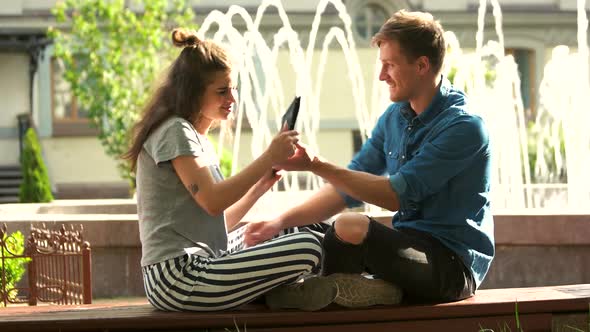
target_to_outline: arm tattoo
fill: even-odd
[[[199,189],[197,185],[195,184],[190,184],[187,188],[192,195],[195,195],[198,191]]]

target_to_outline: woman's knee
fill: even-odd
[[[292,237],[297,239],[296,246],[295,250],[302,253],[311,254],[313,257],[310,258],[312,264],[310,264],[311,270],[316,269],[319,265],[321,260],[322,250],[321,242],[316,236],[311,233],[307,232],[302,232],[291,235]]]
[[[356,213],[344,213],[337,217],[333,225],[338,238],[345,242],[353,244],[361,244],[367,236],[370,221],[368,217],[364,215]]]

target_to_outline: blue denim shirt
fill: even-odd
[[[490,206],[491,149],[487,130],[481,118],[468,112],[468,104],[464,93],[454,88],[448,80],[443,78],[436,95],[424,112],[417,116],[407,102],[392,103],[379,119],[370,137],[350,163],[347,168],[379,175],[387,175],[392,188],[399,195],[400,209],[391,219],[395,228],[410,228],[429,233],[457,254],[471,271],[478,288],[486,274],[495,253],[493,219]],[[357,206],[362,203],[344,194],[348,207]]]

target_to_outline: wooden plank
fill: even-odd
[[[246,328],[248,332],[296,332],[300,331],[313,332],[356,332],[361,331],[365,332],[396,331],[429,332],[434,331],[471,332],[489,329],[496,331],[521,331],[517,329],[516,320],[514,316],[495,316],[493,317],[483,317],[452,319],[413,321],[402,321],[379,323],[372,323],[341,325],[342,324],[328,325],[321,325],[300,327],[290,327],[254,328],[249,325],[237,325],[242,332]],[[520,326],[527,332],[551,330],[551,314],[531,314],[519,316]]]
[[[435,322],[453,325],[455,321],[472,326],[475,321],[484,323],[497,321],[493,316],[508,320],[515,315],[515,301],[518,301],[518,312],[521,317],[531,317],[530,327],[526,331],[534,330],[536,322],[546,322],[542,315],[564,312],[588,312],[590,300],[590,284],[579,285],[509,289],[483,290],[478,292],[476,296],[460,302],[441,304],[412,306],[406,305],[351,309],[342,308],[334,305],[318,312],[304,312],[293,310],[271,311],[260,305],[247,305],[235,310],[209,313],[163,312],[154,309],[143,300],[135,303],[101,304],[74,306],[47,306],[33,307],[19,306],[0,309],[0,330],[38,331],[47,326],[58,327],[63,330],[123,329],[127,330],[158,329],[232,328],[235,322],[240,326],[247,325],[250,332],[252,328],[268,328],[272,327],[297,328],[332,325],[338,326],[366,324],[373,325],[377,329],[399,323],[401,327],[411,323],[412,330],[430,326]]]
[[[227,318],[224,323],[213,328],[234,330],[237,325],[241,332],[245,327],[247,331],[252,332],[256,331],[265,332],[270,331],[287,332],[306,331],[310,332],[321,331],[362,332],[385,331],[451,331],[455,332],[464,331],[478,331],[482,328],[503,331],[516,331],[516,321],[514,315],[510,316],[474,317],[465,318],[430,320],[422,320],[344,324],[340,323],[332,324],[309,324],[304,317],[300,314],[300,325],[290,326],[279,320],[270,326],[261,327],[253,321]],[[53,324],[47,321],[45,325],[33,324],[35,325],[25,324],[3,326],[1,331],[47,331],[47,327],[58,328],[63,332],[70,331],[88,331],[108,329],[113,330],[129,330],[127,331],[150,329],[176,330],[202,328],[201,324],[191,324],[187,321],[178,322],[172,318],[158,320],[158,324],[148,323],[139,319],[131,324],[118,324],[112,321],[110,317],[103,317],[99,324],[91,324],[87,321],[72,321],[65,323]],[[520,326],[527,332],[536,331],[546,331],[551,330],[552,314],[535,314],[519,315]],[[193,317],[193,322],[197,320],[197,317]]]

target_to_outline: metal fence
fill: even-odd
[[[11,303],[26,303],[36,306],[39,302],[64,305],[71,304],[90,304],[92,300],[91,277],[91,252],[89,243],[83,240],[82,228],[66,230],[64,224],[57,230],[47,229],[44,224],[41,228],[31,227],[30,234],[25,243],[24,253],[19,253],[15,247],[16,239],[8,235],[6,224],[0,230],[0,289],[0,299],[5,306]],[[26,260],[28,287],[8,287],[8,269],[9,261],[18,260]]]

